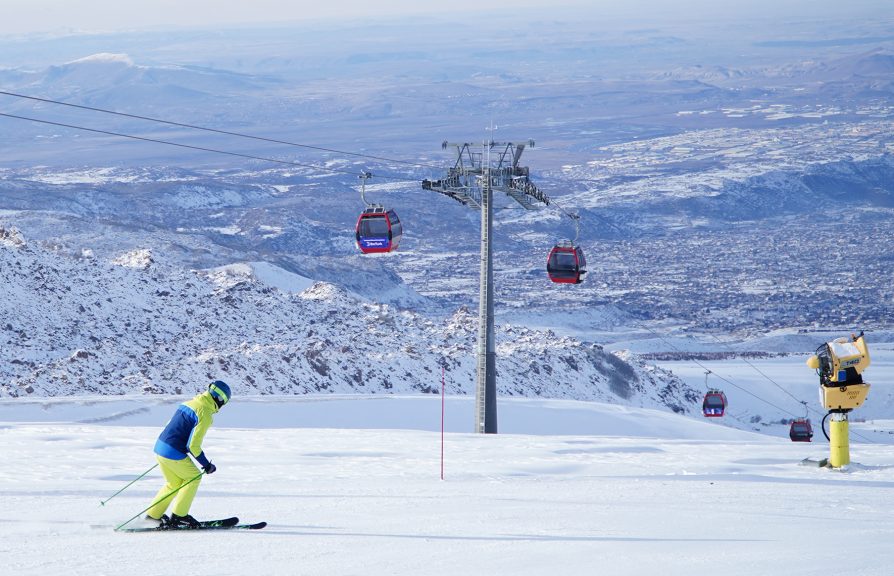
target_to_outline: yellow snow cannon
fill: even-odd
[[[863,382],[862,373],[870,364],[870,356],[863,332],[858,336],[852,335],[850,339],[845,337],[839,338],[820,346],[814,355],[807,360],[807,365],[817,371],[820,377],[820,392],[821,402],[827,410],[842,411],[849,411],[862,405],[868,396],[870,385]]]
[[[820,398],[822,405],[829,411],[824,420],[831,416],[829,425],[830,457],[827,463],[834,468],[840,468],[850,463],[848,413],[864,403],[868,395],[870,384],[863,382],[862,372],[870,365],[870,358],[863,332],[859,336],[853,335],[849,338],[839,338],[818,347],[815,354],[807,360],[807,365],[817,371],[820,378]]]

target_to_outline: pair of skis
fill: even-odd
[[[238,517],[231,517],[231,518],[199,522],[199,525],[194,527],[186,525],[182,525],[172,526],[168,524],[162,524],[152,527],[143,527],[119,528],[118,531],[125,532],[141,532],[164,531],[199,530],[225,530],[229,529],[254,530],[265,528],[268,523],[262,522],[251,524],[240,524]]]

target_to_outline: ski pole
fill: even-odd
[[[113,498],[122,492],[136,482],[142,478],[151,471],[159,465],[157,463],[136,478],[107,499],[101,502],[101,506],[104,506],[106,502],[110,501]]]
[[[178,487],[164,496],[156,500],[147,507],[126,521],[115,528],[115,532],[120,529],[159,503],[167,499],[175,494],[183,488],[201,477],[206,472],[202,471],[191,479]]]

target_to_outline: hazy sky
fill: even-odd
[[[647,16],[672,19],[701,18],[734,19],[741,16],[824,18],[853,15],[858,12],[876,14],[882,18],[891,18],[894,13],[894,0],[750,0],[746,2],[728,2],[724,0],[8,0],[7,0],[0,0],[0,35],[12,35],[58,31],[102,32],[164,27],[229,26],[241,24],[286,22],[324,18],[367,19],[449,12],[455,17],[474,17],[475,13],[485,10],[510,14],[523,9],[542,8],[545,15],[560,6],[587,12],[596,16],[641,18]]]
[[[0,34],[16,34],[68,29],[91,31],[106,31],[164,26],[213,26],[344,17],[350,19],[445,12],[460,14],[466,11],[493,10],[514,10],[527,7],[548,6],[559,4],[583,6],[591,4],[592,0],[559,0],[552,2],[541,0],[376,0],[87,0],[0,0],[3,16],[0,20]]]

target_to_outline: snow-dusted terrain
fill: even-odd
[[[470,393],[474,390],[477,317],[465,309],[441,319],[368,301],[331,284],[317,283],[265,263],[232,265],[203,271],[185,270],[159,262],[146,250],[123,253],[105,262],[91,254],[69,254],[29,242],[15,229],[0,231],[0,275],[7,298],[2,300],[4,381],[0,386],[3,396],[147,393],[179,393],[202,381],[217,378],[238,382],[241,389],[263,394],[302,394],[311,392],[430,393],[437,389],[442,365],[447,372],[452,393]],[[695,409],[700,395],[669,373],[630,357],[629,362],[595,344],[508,324],[501,329],[500,393],[514,395],[616,401],[644,406],[660,406],[684,413]]]

